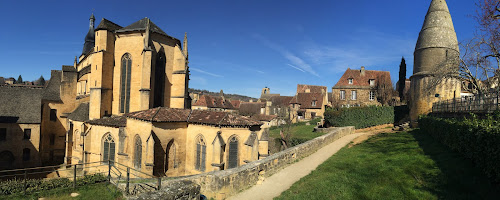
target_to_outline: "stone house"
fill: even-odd
[[[237,108],[235,108],[230,100],[224,98],[224,96],[217,97],[206,95],[200,95],[198,99],[194,103],[193,101],[191,109],[195,109],[210,110],[218,111],[233,112],[237,111]]]
[[[324,117],[324,113],[326,108],[329,104],[327,88],[326,86],[321,86],[307,85],[297,84],[297,92],[295,96],[291,99],[290,104],[290,118],[294,123],[300,121],[305,120],[309,120],[313,119],[317,117]]]
[[[348,68],[340,79],[332,89],[332,106],[337,107],[347,107],[360,106],[377,105],[381,105],[377,99],[377,86],[384,84],[392,84],[390,77],[390,72],[386,71],[366,70],[364,66],[360,68],[362,69],[358,70]]]
[[[42,97],[43,89],[31,87],[18,87],[0,86],[0,162],[0,170],[27,167],[36,167],[41,165],[40,152],[41,146],[40,144],[41,136],[40,132],[41,128]]]

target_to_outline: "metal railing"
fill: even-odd
[[[143,191],[152,190],[161,190],[161,177],[157,177],[138,170],[117,162],[108,160],[109,161],[101,161],[86,163],[74,164],[70,165],[66,164],[51,166],[6,170],[0,170],[0,181],[13,180],[11,179],[22,180],[24,184],[24,191],[25,195],[28,188],[27,183],[28,179],[43,179],[47,180],[54,179],[61,179],[66,178],[73,182],[72,188],[76,189],[78,178],[88,175],[102,174],[103,176],[107,177],[107,182],[114,185],[127,194],[131,194],[130,187],[132,185],[141,187]],[[123,185],[126,187],[119,187]]]
[[[500,100],[499,102],[500,97],[499,93],[488,93],[488,94],[469,96],[442,101],[437,102],[433,104],[432,108],[432,112],[437,113],[445,113],[443,112],[452,113],[492,113],[500,108]]]

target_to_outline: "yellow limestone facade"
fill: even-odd
[[[53,70],[51,79],[43,95],[39,147],[42,165],[53,164],[81,164],[111,160],[121,165],[155,176],[179,176],[232,168],[268,156],[268,134],[260,128],[261,123],[242,116],[224,112],[191,110],[191,102],[188,92],[189,75],[187,43],[187,34],[182,42],[167,34],[147,18],[142,19],[125,27],[120,26],[103,18],[98,26],[94,26],[95,19],[92,14],[82,53],[76,58],[72,66],[64,65],[61,70]],[[88,171],[108,169],[93,168],[89,165]],[[177,113],[185,113],[182,119]],[[169,120],[173,116],[178,118]],[[164,117],[159,120],[155,117]]]

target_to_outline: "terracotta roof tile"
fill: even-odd
[[[297,87],[297,93],[306,93],[306,90],[308,89],[311,91],[308,93],[320,93],[327,92],[327,88],[326,86],[322,86],[308,85],[298,84]]]
[[[201,95],[198,101],[197,101],[191,106],[203,106],[209,108],[218,108],[231,109],[235,109],[231,102],[231,101],[228,100],[221,97],[215,97],[207,95]]]
[[[110,117],[106,117],[99,119],[85,121],[88,123],[94,125],[106,126],[111,127],[125,127],[127,121],[125,116],[114,116]]]
[[[361,70],[353,70],[348,68],[346,71],[334,87],[335,88],[356,87],[354,86],[370,87],[369,79],[370,80],[372,79],[376,81],[374,82],[381,81],[388,81],[388,83],[392,84],[390,78],[390,72],[386,71],[365,70],[365,75],[361,76]],[[353,84],[349,84],[349,79],[352,78],[353,80]]]
[[[266,104],[267,103],[261,102],[241,102],[239,110],[240,113],[244,115],[249,115],[260,114],[261,112],[261,108],[265,108]]]
[[[302,109],[321,108],[322,108],[323,102],[324,97],[322,96],[327,94],[317,93],[299,93],[292,99],[291,103],[295,104],[299,104],[301,105],[300,108]],[[314,106],[311,102],[316,101],[316,103]]]

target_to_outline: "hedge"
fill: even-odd
[[[73,186],[73,182],[66,178],[59,178],[55,179],[27,179],[26,182],[27,186],[26,191],[27,193],[36,192],[44,190],[48,190],[56,188],[68,188]],[[24,179],[12,179],[14,180],[0,181],[0,195],[7,195],[19,193],[24,193]],[[101,174],[95,174],[93,175],[85,175],[84,177],[77,179],[77,186],[82,186],[84,185],[97,183],[107,181],[107,177]]]
[[[330,108],[325,111],[325,119],[329,124],[331,126],[338,127],[351,126],[355,126],[356,129],[358,129],[385,124],[390,124],[394,123],[394,107],[384,106],[370,106],[366,107],[362,107],[340,108],[336,109],[334,108]]]
[[[479,119],[473,114],[471,119],[447,119],[427,116],[419,118],[419,126],[422,131],[431,135],[439,141],[453,150],[458,152],[470,159],[489,177],[496,182],[500,182],[500,123],[497,121],[500,120],[500,115],[496,114],[495,116],[489,116],[485,119]]]

